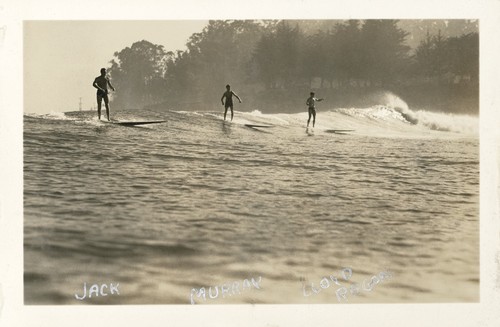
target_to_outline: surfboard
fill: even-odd
[[[161,121],[104,121],[104,122],[118,125],[125,126],[135,126],[139,125],[154,124],[167,122],[164,120]]]
[[[245,124],[244,126],[252,128],[270,128],[275,126],[269,125],[259,125],[249,124]]]
[[[330,130],[325,130],[325,132],[330,133],[337,133],[341,134],[342,133],[352,132],[355,130],[342,130],[328,129]]]

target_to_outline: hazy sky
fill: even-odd
[[[185,44],[191,34],[202,30],[208,21],[197,20],[197,21],[182,20],[177,21],[25,21],[24,26],[24,112],[39,113],[61,112],[78,110],[80,96],[82,100],[82,109],[87,110],[96,105],[96,90],[92,85],[94,78],[98,76],[100,68],[109,66],[109,61],[114,58],[114,53],[132,45],[136,41],[145,40],[164,46],[166,51],[181,49],[185,49]]]

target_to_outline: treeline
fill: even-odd
[[[427,36],[414,51],[405,42],[410,33],[398,27],[398,20],[353,20],[338,22],[325,29],[318,29],[316,33],[304,33],[299,21],[210,21],[203,31],[193,34],[187,42],[185,51],[166,51],[164,47],[143,40],[114,54],[115,58],[111,62],[110,74],[114,84],[119,90],[113,100],[116,106],[127,108],[153,107],[188,110],[212,110],[220,106],[220,97],[226,84],[230,83],[246,103],[246,108],[285,112],[303,110],[303,101],[311,89],[320,91],[323,96],[329,96],[329,106],[361,105],[379,91],[392,91],[412,104],[424,106],[435,105],[434,109],[461,111],[453,102],[466,103],[467,110],[478,111],[479,42],[477,33],[471,33],[456,37],[444,37],[440,34]]]

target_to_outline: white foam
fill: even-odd
[[[26,113],[25,115],[29,117],[36,118],[48,119],[57,120],[75,120],[75,118],[66,116],[67,115],[63,112],[51,112],[47,114],[31,113]]]
[[[437,113],[425,111],[421,110],[416,112],[417,117],[420,125],[422,125],[432,130],[456,132],[456,133],[471,134],[478,135],[479,131],[479,118],[474,116],[467,115],[463,115],[444,113]]]
[[[404,101],[391,94],[386,94],[388,104],[362,108],[339,108],[326,111],[322,110],[317,112],[315,130],[342,129],[356,130],[359,134],[375,136],[403,136],[414,137],[434,135],[448,133],[451,137],[455,134],[477,135],[479,129],[478,118],[473,116],[438,113],[421,110],[416,112],[409,109]],[[290,114],[286,113],[270,114],[263,113],[257,109],[250,112],[234,112],[233,124],[266,124],[290,128],[294,127],[301,128],[306,127],[308,118],[307,112],[303,112]],[[215,117],[222,120],[222,113],[208,112],[182,112],[188,115],[196,116]]]

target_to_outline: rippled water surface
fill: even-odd
[[[470,302],[479,300],[479,164],[477,136],[451,130],[439,130],[400,121],[396,111],[386,116],[382,108],[374,108],[379,116],[348,112],[334,112],[319,114],[316,129],[305,133],[304,115],[265,115],[258,113],[237,113],[235,123],[222,123],[220,114],[175,112],[120,112],[114,118],[125,120],[166,119],[166,123],[133,128],[98,122],[92,113],[72,113],[50,116],[24,116],[24,218],[25,304],[150,304],[190,304],[191,288],[212,287],[254,279],[260,283],[241,292],[197,301],[203,303],[339,303],[335,292],[339,288],[330,277],[327,288],[319,289],[323,276],[336,276],[340,285],[348,287],[388,270],[392,276],[372,290],[349,296],[349,302]],[[82,292],[83,284],[119,283],[120,295],[78,301],[73,294]],[[272,123],[272,128],[248,128],[244,123],[263,124]],[[341,280],[341,269],[352,268],[352,278]],[[356,130],[347,134],[330,133],[333,128]]]

